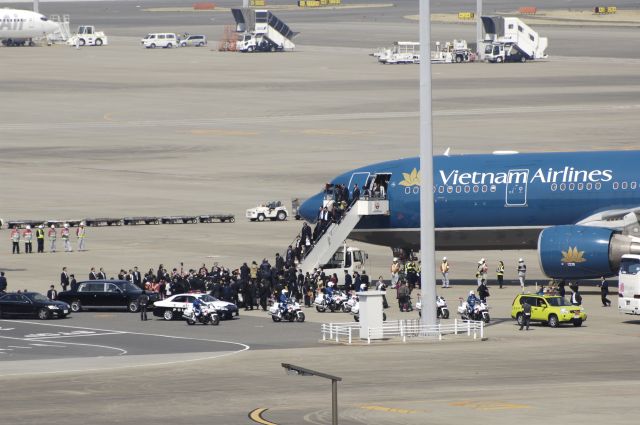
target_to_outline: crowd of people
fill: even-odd
[[[152,268],[142,275],[137,266],[127,270],[123,269],[113,276],[108,276],[102,267],[91,267],[87,280],[100,280],[111,279],[126,280],[143,289],[157,292],[161,300],[174,294],[189,292],[207,292],[219,299],[234,303],[248,310],[259,309],[266,310],[270,299],[277,299],[282,290],[286,289],[290,297],[310,307],[318,293],[338,284],[337,274],[327,275],[320,269],[315,269],[311,272],[304,273],[291,262],[291,258],[276,254],[273,265],[265,258],[259,265],[255,260],[250,264],[244,263],[237,269],[226,268],[216,263],[209,268],[205,263],[198,268],[185,269],[183,262],[169,271],[162,263],[156,269]],[[345,292],[369,289],[370,281],[365,271],[349,274],[346,270],[343,280]],[[76,288],[78,284],[77,278],[64,267],[60,276],[60,285],[63,291]]]
[[[37,225],[34,232],[30,225],[25,226],[25,229],[21,232],[17,225],[13,226],[10,233],[10,239],[12,243],[12,254],[20,254],[20,245],[22,240],[24,247],[24,253],[28,254],[33,253],[33,240],[35,236],[37,247],[37,253],[45,253],[45,235],[49,242],[49,252],[54,253],[57,251],[58,235],[63,243],[65,252],[73,252],[71,240],[72,233],[75,233],[77,244],[77,251],[86,251],[86,227],[84,222],[81,222],[74,232],[67,223],[63,224],[59,232],[55,225],[51,224],[46,233],[44,225]]]

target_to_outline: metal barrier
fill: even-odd
[[[348,344],[351,344],[357,332],[358,339],[367,339],[367,344],[371,344],[372,339],[372,335],[382,336],[383,339],[395,338],[399,338],[406,343],[408,339],[437,337],[441,341],[444,335],[466,335],[470,337],[484,339],[484,321],[467,321],[454,319],[453,323],[439,323],[435,325],[427,326],[422,323],[420,319],[413,320],[401,320],[384,322],[381,328],[368,328],[366,336],[361,335],[360,331],[361,329],[360,324],[355,322],[322,324],[321,329],[323,341],[329,340],[339,342],[346,339]]]
[[[348,344],[351,344],[353,339],[353,335],[360,330],[360,324],[356,322],[346,322],[344,323],[334,323],[322,324],[321,328],[322,336],[322,341],[330,340],[340,342],[340,337],[347,338]]]

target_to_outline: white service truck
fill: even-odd
[[[546,50],[548,46],[548,39],[545,37],[540,37],[538,33],[518,18],[514,17],[492,16],[482,16],[482,21],[485,33],[483,59],[493,63],[514,62],[525,62],[529,60],[535,60],[547,58]]]
[[[108,38],[103,31],[96,31],[94,26],[90,25],[86,25],[82,26],[79,26],[77,32],[73,35],[67,40],[67,44],[73,46],[77,45],[82,46],[99,46],[108,45]]]
[[[242,52],[265,52],[288,51],[294,50],[295,46],[292,40],[297,34],[290,29],[287,25],[268,10],[238,9],[231,9],[236,21],[236,29],[238,33],[238,37],[236,43],[236,50]]]
[[[640,315],[640,255],[626,254],[622,256],[620,265],[618,287],[618,308],[620,313],[635,315]]]
[[[360,274],[365,270],[366,260],[368,259],[368,255],[363,251],[356,247],[350,247],[345,244],[337,250],[327,264],[321,265],[321,267],[326,276],[329,278],[335,273],[338,279],[338,285],[340,286],[344,285],[345,270],[352,276],[354,271]]]
[[[420,42],[400,41],[396,41],[391,48],[383,50],[374,55],[377,56],[379,62],[385,64],[416,64],[420,62]]]
[[[285,221],[289,214],[285,206],[283,206],[281,201],[271,201],[257,206],[257,207],[246,210],[246,217],[251,221],[257,221],[262,222],[269,218],[272,221]]]
[[[438,40],[436,43],[436,50],[431,52],[431,59],[432,63],[458,63],[469,62],[475,60],[475,56],[473,53],[468,47],[466,40],[454,40],[451,42],[445,42],[444,47]]]

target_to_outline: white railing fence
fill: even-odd
[[[413,339],[437,337],[438,340],[442,340],[444,335],[465,335],[474,339],[484,339],[484,321],[469,321],[454,319],[452,323],[439,323],[435,325],[426,326],[418,319],[413,320],[401,320],[384,322],[381,328],[370,327],[362,335],[360,323],[354,322],[322,324],[321,329],[323,342],[328,340],[338,342],[342,341],[351,344],[354,339],[366,340],[368,344],[376,340],[388,340],[394,338],[400,339],[404,342]]]

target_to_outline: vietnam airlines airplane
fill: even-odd
[[[46,16],[32,11],[3,8],[0,11],[0,39],[5,46],[14,46],[28,44],[33,46],[33,39],[44,37],[58,30],[59,28],[58,24],[49,20]]]
[[[542,270],[551,278],[583,279],[614,275],[617,271],[621,255],[628,253],[640,254],[640,172],[640,151],[580,152],[523,154],[512,152],[497,152],[493,154],[445,156],[434,157],[434,194],[436,237],[436,250],[538,249]],[[415,157],[378,163],[349,171],[337,177],[330,183],[346,185],[351,193],[356,183],[362,192],[375,183],[385,187],[389,205],[389,215],[363,216],[348,238],[364,242],[415,251],[419,250],[419,205],[420,181],[419,158]],[[320,192],[303,203],[298,213],[308,221],[315,222],[326,192]]]

